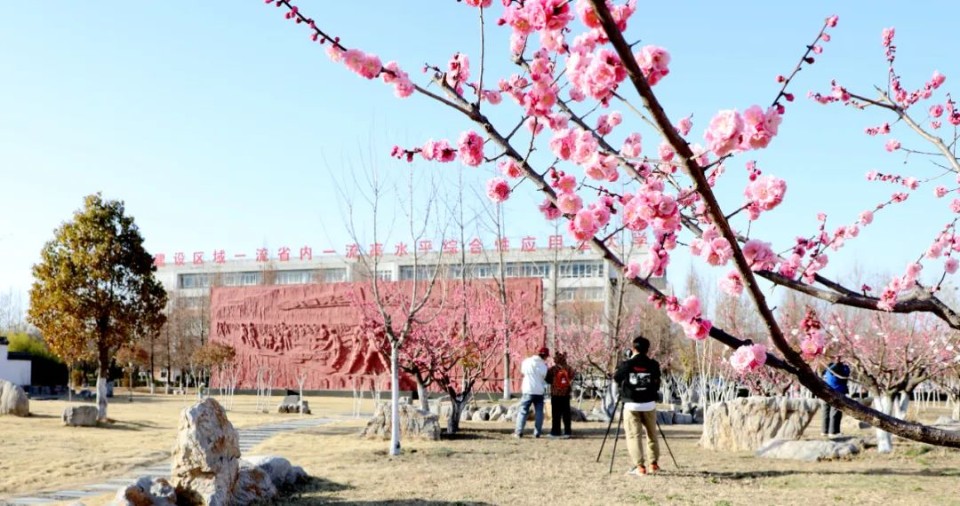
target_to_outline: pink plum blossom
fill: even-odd
[[[889,139],[885,144],[885,148],[888,152],[892,152],[896,150],[900,149],[901,145],[899,141],[895,139]]]
[[[868,210],[862,212],[859,217],[859,222],[864,226],[871,224],[873,220],[873,212]]]
[[[948,257],[945,261],[944,265],[944,269],[946,273],[950,274],[954,274],[958,269],[960,267],[960,263],[957,259],[952,257]]]
[[[522,170],[520,165],[514,158],[508,158],[500,163],[499,166],[501,173],[508,177],[513,178],[519,178],[522,174]]]
[[[382,67],[381,61],[376,55],[368,54],[356,49],[349,49],[342,53],[342,61],[347,68],[361,76],[367,79],[372,79],[378,76]]]
[[[767,354],[766,346],[762,344],[755,344],[741,346],[732,354],[729,360],[731,365],[739,374],[743,374],[754,371],[763,366],[766,360]]]
[[[466,131],[461,134],[458,143],[458,152],[462,163],[469,166],[479,166],[483,161],[483,152],[484,142],[482,137],[474,131]]]
[[[778,132],[779,125],[783,119],[775,108],[769,107],[765,113],[759,106],[755,105],[745,110],[742,116],[743,125],[743,137],[740,149],[746,150],[751,149],[761,149],[766,147]]]
[[[647,80],[650,86],[654,86],[664,77],[669,74],[670,55],[665,49],[652,45],[648,45],[641,48],[634,56],[644,76]]]
[[[704,135],[709,150],[713,152],[719,157],[724,156],[739,148],[744,127],[744,121],[738,112],[734,110],[722,110],[712,118]]]
[[[725,278],[721,279],[718,283],[720,289],[728,295],[737,297],[741,295],[744,288],[742,279],[737,271],[729,271]]]
[[[498,203],[504,202],[509,198],[511,191],[510,187],[507,181],[500,177],[496,177],[489,180],[487,184],[487,194],[491,201]]]
[[[629,262],[625,270],[624,274],[626,278],[633,278],[637,277],[640,273],[640,265],[636,262]]]

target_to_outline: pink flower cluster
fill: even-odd
[[[645,230],[649,225],[657,236],[660,237],[677,233],[680,228],[680,218],[679,207],[674,196],[664,192],[664,186],[662,180],[653,180],[639,188],[634,195],[626,194],[621,197],[623,204],[623,224],[627,229],[637,232]]]
[[[463,94],[463,84],[467,82],[470,76],[469,61],[468,56],[457,51],[448,62],[447,70],[444,74],[444,81],[447,85],[455,90],[459,94]]]
[[[728,295],[738,297],[742,294],[744,288],[743,281],[739,273],[735,270],[728,272],[726,276],[718,282],[719,288]]]
[[[903,275],[892,279],[885,287],[880,296],[880,300],[877,304],[877,308],[887,311],[892,311],[899,294],[913,288],[922,269],[921,263],[909,263]]]
[[[799,346],[803,359],[810,360],[822,354],[825,347],[825,338],[822,329],[822,325],[815,311],[810,308],[806,314],[800,325],[799,333],[802,337]]]
[[[467,131],[462,133],[458,141],[458,153],[462,163],[469,166],[479,166],[484,160],[483,152],[484,142],[482,137],[474,131]]]
[[[380,74],[385,84],[393,84],[395,89],[394,94],[399,98],[405,98],[410,96],[415,90],[415,86],[409,78],[408,74],[400,69],[396,61],[390,61],[384,67],[385,71]]]
[[[776,108],[770,106],[765,113],[759,106],[754,105],[748,108],[742,115],[735,110],[721,110],[712,118],[703,136],[707,143],[707,148],[719,157],[734,153],[767,147],[772,139],[777,133],[782,119],[780,114]]]
[[[772,271],[776,266],[779,260],[777,256],[773,251],[770,243],[754,239],[750,239],[744,245],[742,251],[745,259],[750,267],[752,271]]]
[[[747,186],[744,192],[747,202],[747,209],[751,220],[756,220],[762,211],[770,211],[779,205],[783,200],[786,190],[786,181],[772,176],[760,176],[753,179]]]
[[[457,151],[450,147],[449,143],[445,140],[436,141],[431,139],[426,141],[420,152],[423,159],[429,161],[436,161],[445,163],[454,161],[456,158]]]
[[[376,55],[365,53],[357,49],[349,49],[343,52],[340,56],[342,63],[349,69],[359,75],[367,79],[373,79],[380,74],[382,67],[381,60]]]
[[[761,344],[754,344],[741,346],[732,354],[729,360],[731,365],[739,374],[743,374],[757,370],[765,364],[767,355],[767,350],[765,345]]]
[[[720,233],[715,225],[711,224],[704,228],[701,237],[693,240],[690,247],[692,255],[704,257],[709,264],[715,266],[725,265],[732,257],[733,251],[729,242]]]
[[[582,242],[591,239],[598,231],[609,223],[611,214],[612,198],[608,197],[601,197],[599,200],[584,207],[579,210],[568,224],[568,231],[575,240]]]
[[[660,47],[651,45],[648,45],[641,48],[634,56],[643,74],[650,86],[654,86],[664,77],[669,74],[670,55],[666,50]]]
[[[498,164],[498,166],[502,174],[512,179],[518,178],[522,176],[522,169],[519,162],[512,158],[508,158]]]
[[[678,301],[676,297],[671,296],[666,298],[665,303],[667,315],[673,321],[681,326],[688,337],[699,341],[707,338],[712,327],[712,323],[710,320],[703,318],[699,299],[695,296],[691,295],[686,298],[682,303]]]
[[[609,100],[619,84],[626,78],[626,71],[620,59],[612,50],[604,48],[594,51],[590,48],[580,45],[575,45],[570,48],[570,53],[566,62],[566,70],[568,79],[571,85],[570,98],[576,101],[581,101],[588,97],[598,100],[605,104]]]
[[[510,186],[506,180],[500,177],[495,177],[488,181],[487,186],[487,196],[495,203],[500,203],[505,201],[509,198],[511,191]]]

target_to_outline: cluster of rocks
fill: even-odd
[[[112,506],[173,506],[177,505],[208,506],[244,505],[273,501],[281,489],[290,486],[306,478],[305,472],[282,457],[269,456],[241,458],[238,433],[229,421],[223,408],[211,397],[183,410],[180,418],[170,478],[145,476],[118,491]]]
[[[26,417],[30,415],[29,406],[29,398],[21,387],[6,380],[0,380],[0,415],[11,415],[21,417]]]
[[[402,402],[398,403],[400,432],[403,437],[411,437],[428,440],[439,440],[441,432],[439,421],[439,416],[429,411],[420,410],[408,403]],[[392,431],[391,418],[391,411],[392,403],[388,401],[377,404],[374,414],[361,434],[363,437],[372,438],[389,439]]]
[[[278,406],[278,413],[290,413],[311,414],[308,401],[302,399],[297,395],[286,395]]]
[[[805,440],[773,439],[766,442],[756,450],[756,456],[763,458],[798,460],[812,462],[828,460],[847,459],[862,452],[867,444],[861,438],[849,437],[839,437],[828,440]]]

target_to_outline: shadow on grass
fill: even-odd
[[[102,423],[104,422],[99,423],[97,427],[103,429],[123,431],[141,431],[145,429],[154,429],[161,426],[151,422],[141,422],[125,421],[111,420],[110,422]]]
[[[683,477],[704,478],[710,480],[748,480],[789,476],[796,475],[800,476],[805,475],[815,476],[834,475],[890,476],[944,477],[960,477],[960,469],[948,467],[942,468],[911,469],[893,468],[882,468],[840,471],[836,470],[818,470],[814,471],[800,470],[764,470],[736,472],[687,471],[682,470],[666,470],[661,473],[666,477]]]
[[[280,505],[302,505],[300,506],[334,504],[342,506],[368,506],[384,504],[402,506],[452,506],[456,505],[471,506],[490,506],[492,503],[464,501],[442,501],[419,499],[380,500],[362,501],[343,500],[329,495],[351,489],[355,487],[316,477],[308,477],[306,482],[301,484],[294,488],[281,491],[281,497],[274,503]]]

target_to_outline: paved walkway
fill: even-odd
[[[160,476],[169,476],[172,464],[168,461],[135,468],[122,476],[99,483],[62,490],[37,493],[32,495],[4,500],[0,499],[0,506],[47,504],[63,501],[79,501],[86,497],[103,495],[117,490],[121,487],[131,484],[138,478],[145,475]],[[295,419],[271,424],[238,429],[240,451],[242,455],[269,438],[279,433],[327,424],[343,418],[325,418],[309,417]]]

